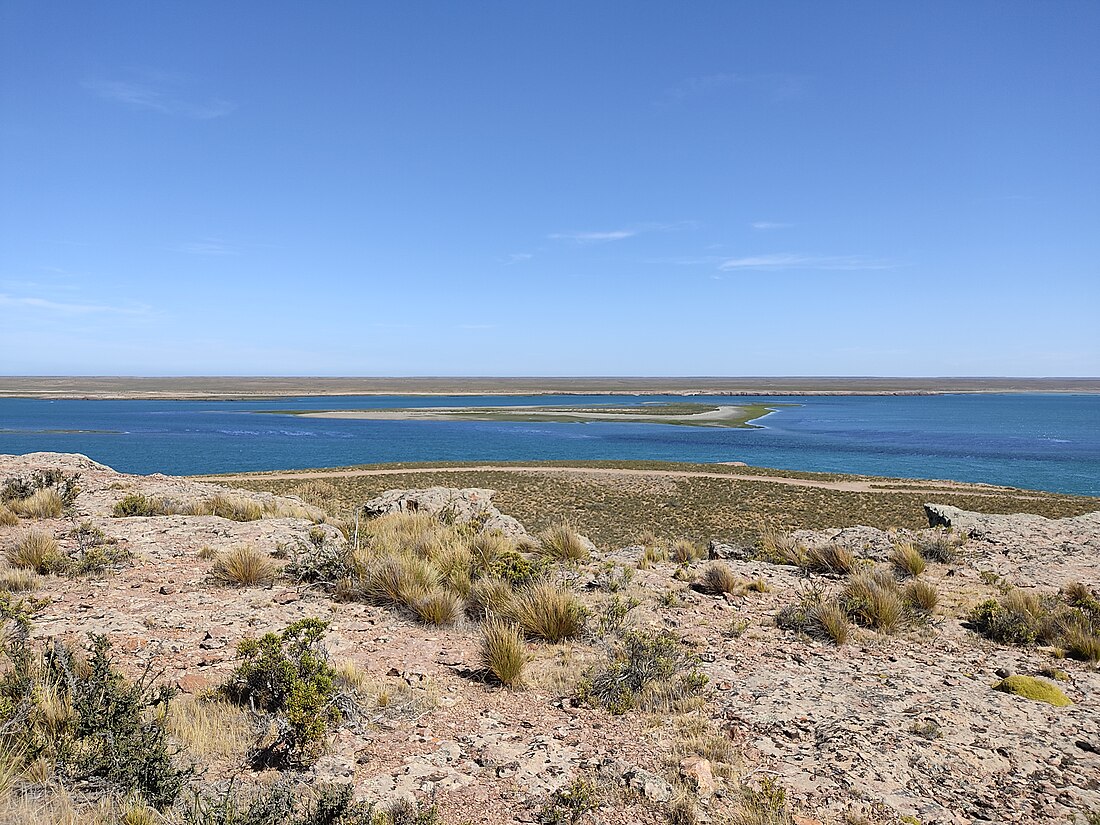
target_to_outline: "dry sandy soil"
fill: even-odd
[[[617,715],[573,701],[577,680],[617,643],[592,620],[589,634],[574,642],[534,645],[526,687],[514,691],[492,684],[477,673],[477,626],[463,619],[454,626],[429,628],[388,607],[335,600],[324,591],[282,578],[265,587],[233,588],[214,583],[206,547],[218,551],[246,541],[269,552],[323,529],[332,542],[343,540],[332,526],[292,518],[237,522],[213,516],[111,517],[112,506],[130,491],[197,501],[222,487],[189,479],[119,474],[84,457],[42,453],[0,457],[0,480],[50,466],[82,474],[73,515],[0,528],[0,550],[10,547],[28,526],[50,532],[64,544],[74,523],[88,519],[132,553],[132,561],[95,578],[41,577],[35,594],[48,602],[34,620],[33,638],[59,637],[81,644],[91,632],[110,634],[121,666],[132,675],[153,659],[188,699],[224,681],[234,666],[237,642],[311,615],[331,620],[327,646],[334,660],[353,663],[369,676],[362,695],[363,717],[337,731],[326,754],[312,769],[289,777],[295,782],[348,781],[362,798],[385,800],[406,796],[437,802],[443,823],[536,821],[551,793],[580,776],[598,788],[599,807],[577,820],[586,823],[666,823],[674,800],[688,799],[700,821],[729,822],[744,803],[742,788],[772,776],[786,791],[800,823],[978,823],[1065,823],[1100,805],[1100,675],[1095,664],[1052,659],[1050,649],[998,646],[962,626],[968,608],[1014,584],[1036,592],[1053,592],[1073,579],[1100,588],[1100,513],[1059,520],[996,516],[966,523],[973,534],[953,564],[931,563],[922,577],[940,589],[940,603],[932,619],[889,635],[861,628],[841,647],[779,629],[774,617],[812,584],[799,568],[753,560],[739,547],[711,547],[740,577],[763,579],[768,591],[713,597],[689,586],[709,562],[639,564],[643,548],[610,543],[599,547],[593,561],[562,572],[597,618],[615,597],[639,600],[627,615],[627,626],[667,629],[698,658],[709,683],[696,703],[669,711]],[[1035,675],[1054,665],[1066,674],[1059,686],[1074,704],[1059,708],[992,690],[999,671]],[[837,540],[865,558],[885,560],[894,537],[882,530],[837,524],[802,536],[808,542]],[[242,769],[244,754],[210,757],[207,780],[238,774],[249,781],[265,778]],[[713,781],[682,763],[691,756],[704,757]],[[813,577],[824,588],[837,589],[838,579]],[[271,493],[240,492],[270,502]]]

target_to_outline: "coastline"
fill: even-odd
[[[375,396],[441,397],[498,396],[574,396],[597,395],[631,397],[641,395],[747,397],[876,396],[925,396],[949,394],[1049,393],[1072,394],[1100,394],[1100,378],[1014,378],[992,377],[946,378],[837,377],[512,377],[409,377],[405,378],[235,377],[0,376],[0,398],[78,400],[270,400],[298,397]]]

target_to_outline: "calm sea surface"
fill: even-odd
[[[656,396],[420,397],[291,398],[274,401],[113,401],[0,399],[0,454],[45,451],[80,452],[124,472],[185,474],[319,467],[382,462],[446,460],[633,459],[700,462],[738,461],[775,468],[973,481],[1052,491],[1100,495],[1100,395],[1007,394],[903,397],[693,398],[687,400],[720,404],[757,402],[794,403],[758,421],[762,429],[728,429],[608,422],[574,424],[453,421],[397,421],[331,420],[255,414],[254,410],[283,410],[445,406],[638,404],[686,399]]]

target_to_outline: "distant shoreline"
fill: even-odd
[[[662,395],[682,397],[703,396],[751,397],[846,396],[925,396],[951,394],[1032,393],[1100,394],[1100,378],[929,378],[775,377],[726,378],[716,377],[658,378],[535,378],[442,378],[180,377],[92,377],[0,376],[0,398],[115,400],[265,400],[298,397],[373,396],[571,396],[594,395],[619,396]]]

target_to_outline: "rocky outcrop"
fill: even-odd
[[[457,524],[467,524],[476,520],[484,531],[496,531],[512,537],[522,537],[527,535],[526,529],[515,519],[500,512],[491,502],[497,491],[481,488],[463,488],[431,487],[422,489],[400,489],[390,490],[364,504],[362,510],[364,516],[371,518],[401,512],[420,512],[445,517]]]

